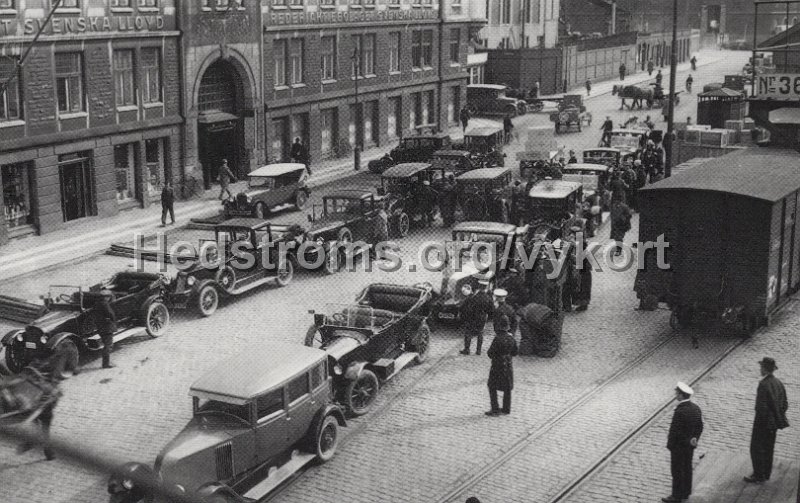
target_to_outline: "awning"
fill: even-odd
[[[773,110],[769,112],[769,122],[773,124],[800,124],[800,108],[794,108],[786,107]]]
[[[479,53],[467,54],[467,66],[476,66],[484,64],[488,61],[488,52],[477,52]]]
[[[238,120],[238,116],[230,113],[214,110],[210,111],[203,111],[198,114],[198,122],[204,124],[214,123],[228,121]]]

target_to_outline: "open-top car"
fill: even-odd
[[[351,415],[363,415],[370,409],[376,397],[380,385],[394,376],[410,363],[424,361],[427,356],[430,340],[430,330],[426,322],[432,297],[432,287],[428,283],[412,286],[376,283],[370,285],[359,294],[352,305],[329,305],[325,313],[314,313],[314,324],[309,328],[305,342],[307,346],[323,349],[330,357],[333,368],[333,383],[336,396]]]
[[[295,261],[290,248],[284,260],[280,260],[277,242],[291,240],[294,236],[286,226],[277,226],[257,218],[234,218],[214,226],[214,239],[202,239],[198,248],[202,255],[181,270],[170,284],[169,297],[171,305],[179,308],[194,307],[204,316],[209,316],[215,312],[219,304],[220,296],[237,296],[272,281],[281,287],[289,284],[293,278]],[[253,260],[248,262],[243,256],[236,256],[245,253]]]
[[[59,355],[53,374],[64,379],[78,370],[80,354],[102,350],[103,344],[95,323],[94,307],[103,300],[103,289],[111,292],[110,305],[116,316],[117,330],[113,337],[114,342],[133,336],[141,334],[143,328],[150,337],[156,338],[166,333],[169,325],[170,314],[165,301],[165,279],[159,274],[136,272],[119,272],[108,280],[85,289],[79,286],[52,285],[44,300],[44,313],[24,328],[8,332],[2,340],[6,356],[6,365],[9,371],[16,373],[32,362],[45,359],[54,354]]]
[[[479,127],[466,132],[464,136],[463,150],[469,151],[472,155],[473,165],[484,168],[499,167],[503,167],[505,162],[503,151],[504,141],[503,142],[504,133],[502,128],[498,127]]]
[[[303,209],[310,195],[310,190],[306,184],[308,177],[305,164],[296,163],[277,163],[263,166],[253,171],[248,174],[248,188],[234,197],[223,201],[225,218],[253,216],[262,219],[275,209],[286,205],[293,205],[298,209]]]
[[[261,346],[250,348],[221,362],[206,373],[191,386],[193,418],[161,451],[155,461],[156,478],[166,487],[179,488],[186,496],[227,503],[240,503],[259,500],[311,461],[326,462],[334,456],[339,440],[339,427],[346,426],[343,410],[333,402],[331,380],[332,360],[325,351],[300,345],[272,342]],[[127,495],[122,489],[117,496],[122,498]],[[124,487],[133,492],[132,483]]]
[[[372,172],[379,174],[395,164],[413,162],[429,162],[436,151],[444,149],[449,149],[451,146],[451,139],[449,135],[444,133],[433,133],[431,134],[422,134],[405,137],[401,139],[399,145],[393,149],[383,157],[379,159],[373,160],[368,163],[368,169]]]
[[[570,221],[570,216],[575,214],[576,206],[581,206],[584,200],[582,186],[580,182],[560,180],[541,180],[532,186],[529,193],[526,222],[530,225],[535,239],[543,241],[554,241],[558,239],[562,239],[572,231],[563,227]]]
[[[510,168],[482,168],[467,172],[456,179],[458,198],[458,204],[464,216],[464,220],[486,220],[498,222],[508,222],[510,217],[512,189],[512,174]]]
[[[379,194],[385,196],[385,208],[389,216],[389,235],[396,237],[405,237],[413,225],[422,225],[436,214],[438,205],[432,196],[427,216],[425,212],[424,193],[424,182],[433,183],[436,174],[429,163],[403,163],[394,166],[385,171],[381,177],[381,186],[378,190]],[[442,177],[436,177],[438,181]]]

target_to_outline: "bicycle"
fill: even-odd
[[[179,192],[182,199],[192,199],[201,197],[204,193],[204,189],[201,182],[197,178],[190,176],[186,176],[180,184],[179,187]]]

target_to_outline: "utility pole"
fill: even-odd
[[[354,48],[352,59],[354,63],[354,86],[355,102],[353,122],[355,130],[355,144],[353,149],[354,161],[354,168],[357,172],[360,169],[361,150],[362,146],[361,142],[363,133],[363,126],[359,126],[362,118],[359,115],[359,80],[361,72],[361,60],[360,56],[361,42]]]
[[[668,119],[667,124],[665,162],[665,177],[671,177],[673,155],[674,133],[674,116],[675,108],[674,103],[676,84],[677,62],[677,49],[676,45],[677,33],[677,0],[673,0],[672,21],[672,35],[671,50],[670,73],[668,105]]]

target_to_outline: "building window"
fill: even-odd
[[[138,0],[138,3],[139,7],[145,7],[154,8],[158,6],[158,0]]]
[[[353,55],[351,59],[351,76],[355,78],[356,76],[363,77],[363,70],[362,45],[362,35],[352,35],[351,39],[353,43]]]
[[[414,104],[412,115],[412,120],[410,121],[412,130],[415,126],[420,126],[424,123],[423,114],[423,103],[422,101],[423,97],[421,92],[413,94]]]
[[[418,68],[430,67],[432,63],[433,47],[433,30],[419,30],[412,33],[412,67],[420,69]]]
[[[161,84],[160,61],[160,52],[159,48],[143,48],[141,55],[141,64],[144,81],[143,90],[143,103],[156,103],[161,102]]]
[[[121,106],[132,105],[136,104],[136,90],[133,57],[133,50],[119,50],[114,52],[113,59],[116,99],[116,105]]]
[[[60,4],[57,3],[57,0],[51,0],[51,6],[59,5],[58,6],[58,8],[78,8],[79,6],[79,0],[62,0]]]
[[[321,40],[321,52],[322,80],[332,80],[336,79],[336,62],[337,58],[336,43],[336,36],[324,36]]]
[[[325,6],[335,6],[335,4],[336,0],[321,0],[320,3],[320,5]]]
[[[426,97],[426,107],[424,113],[423,119],[423,123],[428,125],[437,123],[436,117],[435,104],[435,91],[428,91],[425,93]]]
[[[276,86],[285,86],[287,82],[286,77],[288,44],[288,40],[283,39],[281,40],[276,40],[274,48],[275,67],[274,84]]]
[[[134,148],[134,144],[124,144],[114,146],[114,158],[116,177],[116,197],[118,203],[128,202],[133,200],[135,195]]]
[[[291,84],[298,84],[303,83],[304,79],[304,39],[292,39],[290,44]]]
[[[412,31],[412,68],[418,69],[422,67],[422,31]]]
[[[511,0],[501,0],[501,24],[511,24]]]
[[[462,0],[451,0],[451,10],[454,12],[459,12],[462,8]]]
[[[337,114],[338,110],[334,107],[333,108],[321,110],[321,124],[320,128],[321,140],[321,154],[325,157],[329,157],[334,154],[337,143]]]
[[[423,67],[429,67],[432,65],[433,57],[433,30],[423,30],[422,45],[422,63]]]
[[[456,28],[450,29],[450,63],[459,63],[460,59],[460,29]]]
[[[397,138],[402,130],[402,124],[399,123],[402,121],[402,106],[401,97],[389,97],[389,111],[387,119],[387,134],[390,139]]]
[[[80,112],[84,110],[82,55],[81,53],[61,53],[56,55],[55,59],[56,73],[56,86],[58,106],[58,111],[66,113],[75,112]]]
[[[112,0],[111,3],[111,7],[121,7],[126,8],[130,7],[130,0]]]
[[[387,3],[391,6],[399,6],[400,4],[400,0],[388,0]]]
[[[8,228],[13,228],[34,223],[31,205],[31,189],[30,176],[33,168],[32,163],[16,163],[18,164],[3,165],[0,171],[0,180],[2,186],[5,216],[5,221]]]
[[[400,54],[401,32],[391,32],[389,35],[389,72],[400,72]]]
[[[4,83],[8,82],[8,86],[4,91],[0,92],[0,122],[20,119],[22,116],[20,105],[20,91],[21,87],[20,82],[21,75],[17,66],[17,59],[13,58],[0,56],[0,83]]]
[[[362,62],[364,73],[367,75],[375,75],[375,34],[363,35],[363,45]]]
[[[150,139],[145,141],[145,160],[147,172],[147,191],[150,196],[158,195],[162,188],[164,177],[164,164],[163,139],[160,138],[156,139]]]

